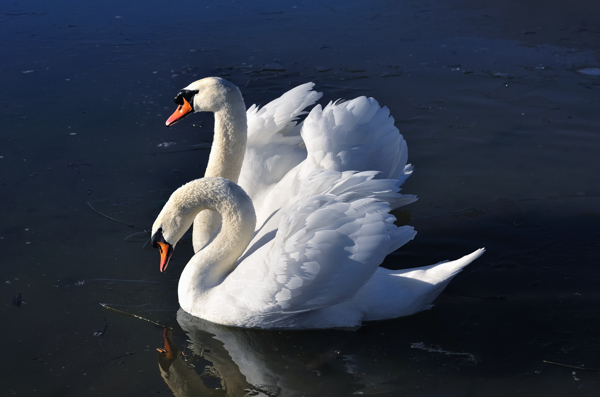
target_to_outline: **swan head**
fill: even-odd
[[[161,272],[165,271],[175,247],[178,242],[192,225],[195,217],[198,212],[204,208],[200,207],[194,207],[189,205],[191,193],[186,184],[175,191],[156,219],[153,225],[151,235],[151,242],[154,248],[159,248],[161,256],[160,267]]]
[[[199,112],[206,111],[215,113],[227,106],[233,102],[243,101],[240,91],[235,85],[224,79],[217,77],[207,77],[196,81],[181,90],[173,100],[178,106],[177,110],[172,114],[166,122],[166,126],[170,126],[185,117],[195,112]]]
[[[161,257],[160,264],[160,271],[165,272],[167,266],[172,255],[173,251],[173,245],[167,242],[163,235],[162,227],[157,230],[157,231],[152,234],[151,241],[153,247],[159,248]]]

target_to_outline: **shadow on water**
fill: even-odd
[[[7,3],[0,8],[1,51],[0,148],[0,245],[4,256],[0,282],[3,352],[8,359],[0,377],[0,394],[11,396],[138,396],[180,394],[165,378],[188,380],[208,395],[242,395],[256,392],[268,395],[383,395],[504,396],[508,395],[597,396],[600,389],[600,372],[586,369],[597,368],[600,242],[599,131],[600,3],[532,0],[502,2],[459,0],[426,3],[415,1],[253,2],[133,2],[56,0]],[[402,190],[420,198],[398,217],[418,230],[417,238],[385,260],[386,268],[407,268],[457,258],[484,245],[488,252],[454,279],[429,312],[391,321],[370,323],[354,331],[275,332],[224,328],[177,314],[177,278],[192,253],[189,241],[176,251],[166,275],[159,274],[157,254],[147,244],[147,231],[169,194],[184,183],[203,175],[212,138],[212,117],[202,113],[167,130],[163,124],[174,108],[172,96],[193,80],[209,75],[223,76],[240,87],[248,104],[264,104],[297,84],[313,80],[326,101],[368,95],[388,106],[409,146],[409,160],[416,168]],[[149,323],[102,309],[100,303],[176,328],[168,342],[173,355],[159,354],[158,370],[155,360],[162,330]]]

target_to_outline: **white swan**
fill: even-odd
[[[161,249],[161,271],[165,270],[174,247],[200,211],[208,209],[219,212],[222,217],[222,229],[208,246],[194,255],[181,274],[178,289],[179,302],[183,310],[195,316],[220,324],[244,327],[275,328],[322,328],[359,326],[362,321],[377,320],[408,315],[426,309],[458,271],[482,254],[482,248],[458,260],[422,268],[394,271],[379,267],[385,256],[413,238],[415,233],[411,226],[396,227],[392,222],[396,219],[389,213],[390,207],[412,201],[399,194],[398,181],[373,178],[376,172],[350,172],[316,171],[304,179],[298,180],[299,188],[277,215],[276,229],[265,234],[260,231],[254,236],[256,218],[250,198],[237,184],[223,178],[211,177],[194,180],[175,191],[155,221],[152,231],[152,243]]]
[[[416,197],[397,193],[400,186],[413,170],[407,163],[407,148],[386,108],[381,108],[374,99],[361,97],[351,101],[314,107],[302,125],[295,126],[294,118],[321,96],[311,91],[312,84],[300,86],[259,110],[254,106],[249,109],[247,119],[265,128],[249,128],[247,149],[243,149],[245,138],[244,106],[238,89],[224,79],[208,78],[191,84],[175,98],[181,106],[166,123],[171,124],[194,111],[205,110],[215,112],[215,137],[205,178],[191,182],[175,192],[153,225],[152,243],[161,248],[161,271],[165,270],[174,247],[196,217],[194,228],[203,231],[202,241],[194,239],[195,252],[202,248],[221,222],[218,215],[199,223],[197,215],[210,211],[223,217],[221,230],[212,242],[194,256],[183,271],[179,285],[180,306],[190,314],[221,324],[265,328],[317,328],[357,326],[363,321],[397,317],[412,314],[427,308],[457,272],[481,254],[483,249],[455,261],[423,268],[393,272],[379,267],[385,256],[413,238],[416,233],[410,226],[396,227],[388,210],[416,201]],[[238,175],[242,189],[234,183]],[[213,178],[210,174],[230,179]]]

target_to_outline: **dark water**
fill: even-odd
[[[265,395],[505,396],[509,395],[596,396],[600,391],[600,371],[566,367],[599,368],[600,249],[600,77],[593,74],[600,65],[599,3],[595,1],[442,1],[245,2],[149,1],[106,1],[6,2],[0,6],[1,54],[0,181],[2,270],[0,279],[3,355],[0,395],[51,396],[245,395],[249,391]],[[387,259],[384,265],[394,268],[417,266],[458,257],[484,245],[489,251],[457,277],[429,311],[407,318],[368,324],[357,331],[274,332],[230,329],[177,317],[176,278],[191,254],[191,245],[179,248],[166,276],[158,272],[158,254],[145,245],[147,231],[171,190],[203,174],[208,151],[185,151],[212,138],[212,117],[199,114],[168,130],[163,123],[173,110],[172,95],[192,81],[208,75],[222,75],[240,86],[248,103],[264,103],[297,84],[313,80],[328,100],[368,94],[389,107],[409,145],[409,159],[417,168],[403,189],[420,197],[405,215],[419,232],[415,240]],[[155,351],[164,346],[162,327],[100,307],[99,302],[173,327],[167,338],[173,357]]]

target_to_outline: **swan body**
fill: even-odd
[[[407,164],[407,146],[387,108],[383,108],[372,98],[359,97],[351,101],[330,103],[324,108],[316,105],[301,124],[296,124],[296,118],[322,95],[312,91],[312,83],[297,87],[260,109],[253,105],[244,115],[243,101],[237,87],[221,78],[207,78],[191,84],[179,93],[175,100],[181,106],[166,123],[170,124],[195,111],[215,112],[215,137],[205,177],[188,183],[174,192],[153,225],[152,242],[161,249],[161,271],[165,270],[174,247],[185,232],[194,224],[194,255],[181,274],[178,291],[181,308],[190,314],[219,324],[261,328],[321,328],[358,326],[364,321],[406,316],[426,309],[458,272],[484,252],[483,248],[455,261],[442,263],[423,268],[393,271],[379,267],[385,257],[412,239],[416,233],[411,226],[396,227],[389,211],[415,201],[416,196],[399,194],[399,187],[412,172],[412,166]]]
[[[322,328],[359,326],[361,322],[409,315],[428,308],[454,275],[484,251],[480,250],[458,260],[418,269],[392,271],[379,267],[385,256],[413,238],[416,232],[409,226],[396,227],[392,222],[396,219],[388,213],[392,204],[402,202],[397,180],[374,178],[376,172],[352,172],[316,171],[300,182],[299,192],[279,212],[276,229],[266,234],[254,233],[256,218],[251,199],[239,186],[224,178],[208,177],[193,181],[175,191],[155,221],[152,232],[154,243],[173,248],[201,210],[218,211],[222,218],[222,229],[208,246],[194,255],[183,271],[178,286],[179,301],[182,309],[194,316],[225,325],[264,328]],[[163,249],[163,268],[167,265],[171,249]]]

